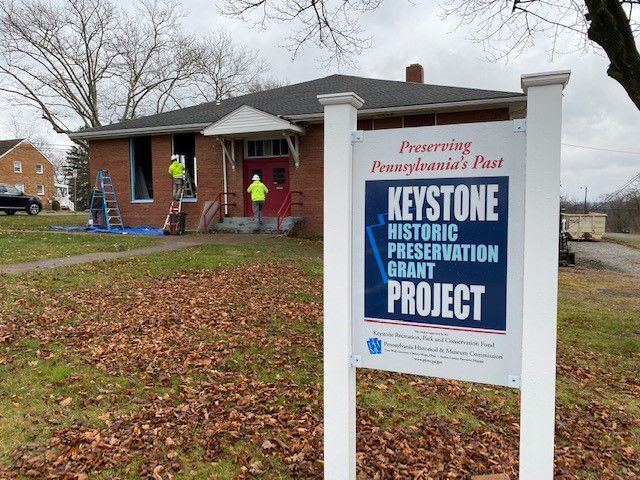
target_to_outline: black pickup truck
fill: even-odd
[[[32,195],[28,195],[21,191],[16,187],[0,183],[0,210],[3,211],[8,215],[12,215],[17,211],[25,211],[30,215],[37,215],[42,209],[42,203],[39,197]]]

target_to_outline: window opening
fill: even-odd
[[[189,176],[193,190],[193,195],[188,194],[185,190],[184,198],[197,198],[197,188],[196,184],[197,174],[197,164],[195,154],[195,133],[181,133],[179,134],[173,134],[173,154],[185,157],[184,158],[186,171]]]
[[[151,140],[150,135],[140,137],[131,137],[131,164],[132,186],[132,200],[153,200],[152,169]]]

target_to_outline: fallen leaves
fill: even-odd
[[[272,478],[276,472],[297,479],[322,479],[322,328],[321,279],[311,278],[293,266],[266,263],[217,271],[200,271],[163,278],[111,281],[111,296],[95,295],[96,286],[45,301],[40,310],[21,317],[3,318],[0,322],[0,338],[38,338],[44,346],[53,339],[63,342],[86,362],[106,373],[134,378],[145,387],[118,392],[133,408],[100,413],[100,423],[51,424],[54,435],[48,440],[20,447],[14,454],[14,466],[5,475],[23,475],[35,478],[84,478],[108,470],[119,470],[135,464],[134,476],[144,479],[165,480],[196,470],[187,459],[195,457],[207,465],[225,460],[237,466],[238,478]],[[427,408],[407,420],[398,406],[359,403],[357,413],[358,476],[362,479],[430,479],[467,478],[477,473],[506,472],[515,478],[517,472],[519,432],[517,410],[507,406],[501,389],[473,389],[466,383],[360,370],[358,377],[361,390],[411,403],[415,398],[444,399],[450,409],[465,408],[477,423],[471,428],[455,415],[445,419],[436,408]],[[629,440],[629,433],[639,426],[638,419],[623,410],[613,411],[595,398],[589,405],[558,406],[556,479],[574,479],[578,470],[599,478],[624,480],[640,475],[640,456]],[[585,382],[602,375],[584,365],[567,367],[562,358],[558,369]],[[114,392],[98,388],[94,399],[109,399]],[[61,407],[76,406],[72,396],[56,400]],[[629,379],[621,389],[638,389],[637,379]],[[33,291],[34,298],[47,299],[46,292]]]

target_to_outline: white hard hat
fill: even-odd
[[[254,176],[253,174],[252,181],[259,181],[260,179],[259,175],[255,174]]]

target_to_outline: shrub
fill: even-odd
[[[57,200],[53,200],[51,205],[53,210],[55,211],[59,211],[61,208],[60,202]]]

